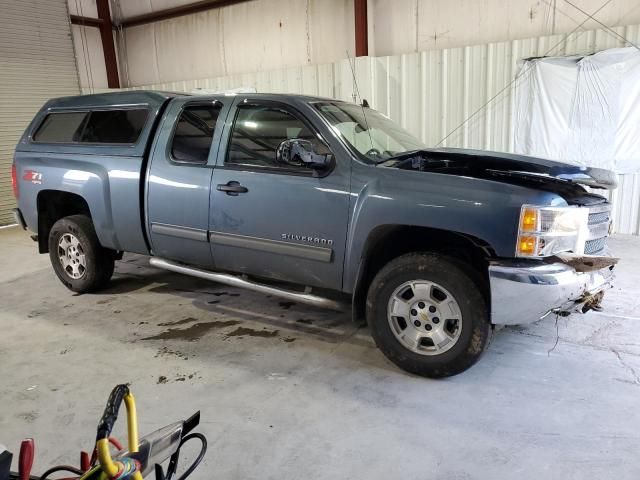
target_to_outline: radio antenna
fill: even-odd
[[[361,97],[358,86],[355,71],[355,59],[350,56],[348,49],[347,48],[346,52],[352,75],[353,81],[353,85],[352,96],[354,103],[357,103],[355,98],[359,98],[359,104],[361,108],[366,128],[370,141],[372,151],[374,147],[370,129],[368,123],[366,116],[365,107],[368,108],[369,106],[368,102]]]

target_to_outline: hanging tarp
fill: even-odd
[[[515,86],[514,149],[518,153],[565,161],[581,165],[611,169],[619,173],[640,173],[640,51],[633,47],[607,50],[588,56],[554,57],[526,60],[521,64],[520,77]]]

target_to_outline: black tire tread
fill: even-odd
[[[399,256],[387,263],[376,275],[369,288],[366,305],[367,319],[376,345],[390,361],[408,372],[427,377],[440,378],[458,374],[475,364],[489,343],[492,331],[489,319],[487,303],[477,284],[477,275],[469,270],[468,266],[454,258],[431,252],[414,252]],[[465,343],[437,356],[423,356],[406,349],[397,340],[388,325],[386,309],[389,296],[385,296],[385,289],[395,289],[399,284],[388,286],[395,276],[425,273],[436,281],[438,277],[444,278],[450,285],[455,285],[457,290],[465,292],[464,296],[456,295],[456,299],[468,319],[471,311],[472,321],[472,330],[470,335],[466,335],[464,330],[459,342]]]
[[[91,217],[79,214],[65,217],[57,221],[51,229],[49,240],[49,247],[50,259],[56,274],[62,283],[71,290],[78,293],[87,293],[99,291],[107,286],[113,274],[115,266],[115,256],[113,251],[100,245]],[[79,238],[84,248],[88,261],[94,268],[88,269],[86,274],[80,279],[75,280],[68,277],[61,268],[57,255],[57,243],[58,233],[68,231],[85,238]]]

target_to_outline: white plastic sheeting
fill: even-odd
[[[619,38],[603,30],[577,31],[570,35],[557,35],[459,48],[435,50],[390,57],[362,57],[355,59],[355,73],[360,93],[375,108],[391,117],[430,145],[473,148],[501,151],[514,151],[514,118],[516,114],[513,97],[520,60],[545,55],[584,55],[626,45]],[[344,60],[339,62],[211,78],[195,79],[134,87],[160,90],[190,92],[197,88],[223,90],[246,86],[253,86],[260,92],[299,93],[352,100],[354,84],[349,62]],[[620,175],[620,187],[611,194],[614,205],[614,227],[618,233],[640,234],[640,174]],[[614,27],[615,33],[635,43],[640,43],[640,26]]]
[[[593,55],[535,59],[524,61],[519,75],[523,78],[518,84],[515,97],[516,107],[514,148],[516,152],[575,163],[581,165],[606,168],[621,173],[635,173],[640,171],[640,51],[633,47],[604,50]]]

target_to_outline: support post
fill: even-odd
[[[113,34],[113,29],[109,5],[109,0],[96,0],[98,17],[101,22],[99,26],[107,74],[108,88],[120,88],[118,69]]]
[[[368,23],[367,0],[354,0],[355,26],[355,54],[357,57],[364,56],[368,56]]]

